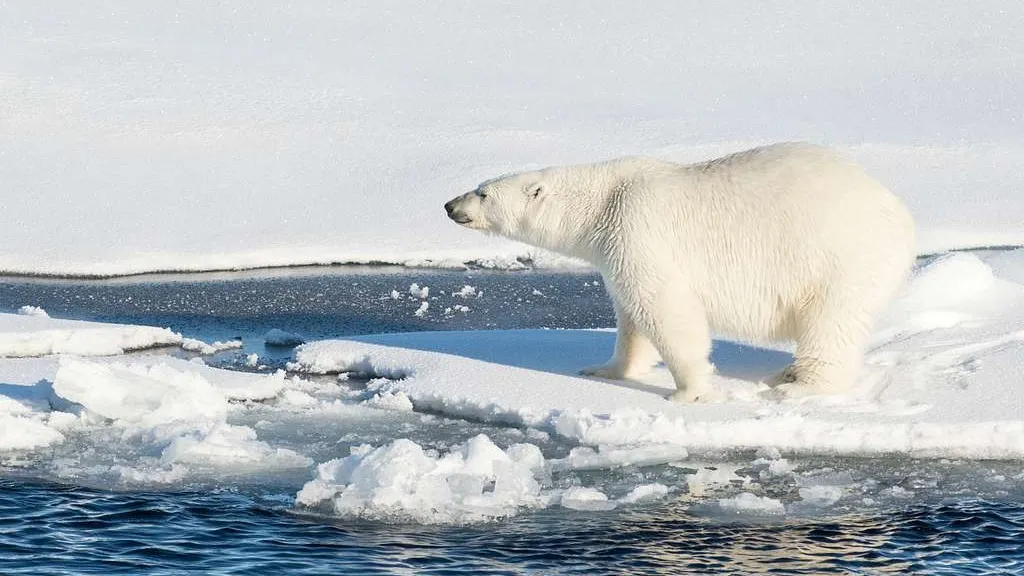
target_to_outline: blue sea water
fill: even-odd
[[[0,571],[4,574],[481,574],[761,574],[1020,574],[1022,567],[1021,535],[1024,531],[1024,506],[971,499],[871,514],[853,513],[821,518],[749,523],[726,522],[696,517],[671,504],[621,512],[589,513],[544,511],[504,522],[471,527],[427,527],[329,521],[296,515],[265,494],[228,488],[198,491],[120,493],[20,480],[5,480],[0,482]]]
[[[1020,461],[980,462],[887,458],[793,458],[796,468],[839,477],[868,494],[871,486],[899,487],[891,498],[865,497],[823,511],[764,518],[726,517],[673,498],[599,513],[550,508],[491,523],[468,526],[429,526],[348,520],[304,514],[291,507],[295,492],[312,475],[217,477],[155,489],[131,490],[103,485],[102,475],[54,475],[44,461],[0,467],[0,574],[761,574],[1024,574],[1024,492]],[[614,325],[611,307],[596,276],[589,274],[470,272],[362,269],[143,277],[110,281],[75,281],[8,278],[0,281],[0,311],[28,304],[44,307],[52,316],[168,326],[183,334],[208,340],[242,337],[246,349],[213,359],[227,367],[241,367],[240,355],[256,351],[269,363],[283,365],[291,351],[263,345],[261,335],[275,327],[313,338],[392,331],[551,327],[602,327]],[[485,294],[469,301],[469,313],[414,315],[417,302],[389,297],[392,289],[404,293],[413,282],[450,293],[469,283]],[[685,470],[665,465],[588,473],[610,488],[642,477],[668,484],[681,482]],[[458,442],[482,431],[497,439],[517,431],[434,416],[426,422],[437,438]],[[749,454],[704,454],[722,462],[750,462]],[[794,486],[769,486],[784,501]],[[554,442],[544,450],[555,453],[568,448]],[[371,432],[381,438],[396,432],[385,428]]]

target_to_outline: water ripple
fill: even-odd
[[[594,514],[577,514],[550,510],[487,526],[461,527],[390,526],[372,523],[333,524],[264,505],[260,496],[230,491],[159,493],[115,493],[21,481],[0,481],[0,574],[178,574],[188,572],[215,574],[283,573],[294,574],[342,573],[347,574],[670,574],[700,573],[839,574],[1018,574],[1024,572],[1024,506],[976,500],[891,511],[884,514],[853,514],[826,518],[737,523],[691,516],[681,504]]]

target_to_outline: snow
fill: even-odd
[[[1019,386],[1024,354],[1024,286],[996,275],[977,254],[958,253],[933,259],[919,270],[878,327],[858,386],[847,395],[783,399],[759,381],[788,363],[788,352],[718,341],[712,358],[719,371],[714,382],[721,395],[717,402],[685,405],[665,400],[673,382],[663,367],[637,382],[600,381],[575,375],[579,367],[600,362],[611,351],[615,335],[609,331],[546,330],[386,335],[310,343],[296,349],[294,367],[313,373],[349,372],[389,379],[382,389],[404,393],[416,408],[469,419],[531,427],[602,450],[672,445],[699,450],[773,449],[798,454],[878,455],[898,453],[924,457],[1017,458],[1024,456],[1024,386]],[[1010,270],[1024,269],[1024,250],[999,255],[1000,266]],[[777,462],[766,474],[783,474],[785,465]],[[597,453],[578,452],[577,460],[597,459]],[[674,457],[667,452],[654,458],[666,463]],[[614,465],[614,458],[604,457],[601,466]]]
[[[421,299],[426,299],[429,295],[429,287],[425,286],[421,287],[416,283],[412,283],[409,287],[408,291],[410,296]]]
[[[296,511],[340,518],[442,524],[488,522],[542,509],[585,515],[635,505],[657,505],[668,498],[699,513],[726,519],[825,514],[853,506],[906,503],[945,487],[915,467],[885,477],[806,467],[801,455],[874,457],[896,455],[939,459],[935,465],[953,470],[970,460],[1008,459],[1012,466],[965,474],[967,483],[1006,492],[1021,480],[1014,463],[1024,456],[1024,283],[1024,250],[946,254],[923,261],[875,331],[860,383],[849,395],[782,399],[758,381],[789,362],[787,351],[717,340],[714,352],[718,401],[687,406],[665,400],[672,381],[662,367],[640,381],[622,383],[580,377],[579,367],[602,361],[613,347],[613,330],[517,330],[373,335],[303,344],[293,351],[289,370],[305,374],[232,372],[175,356],[219,345],[193,341],[162,328],[94,323],[18,314],[0,314],[0,467],[41,463],[34,473],[58,480],[119,487],[179,486],[205,480],[217,485],[236,477],[274,478],[294,494]],[[504,425],[476,434],[483,422]],[[721,462],[720,454],[738,454],[739,461]]]
[[[0,406],[0,410],[7,412],[0,415],[0,450],[23,450],[48,446],[52,444],[61,442],[65,439],[62,433],[36,418],[18,416],[11,414],[10,406]]]
[[[53,390],[59,397],[81,405],[91,414],[136,425],[148,429],[161,425],[198,418],[205,419],[222,417],[227,411],[226,399],[195,371],[179,372],[164,364],[153,366],[125,365],[121,364],[107,365],[66,357],[60,363],[53,380]]]
[[[0,357],[18,357],[41,356],[52,354],[74,354],[86,356],[116,355],[132,350],[182,344],[182,337],[166,328],[108,324],[52,319],[45,315],[35,314],[25,315],[0,314]]]
[[[0,178],[6,191],[0,222],[0,271],[34,274],[99,275],[337,263],[391,263],[415,266],[522,268],[527,258],[544,267],[573,264],[530,248],[464,230],[447,220],[441,204],[487,178],[514,170],[642,153],[688,162],[774,140],[804,139],[833,144],[851,154],[907,201],[920,226],[920,252],[1024,242],[1020,201],[1024,155],[1020,115],[1024,78],[1018,69],[1024,50],[1016,25],[1024,18],[1024,4],[996,0],[938,6],[923,0],[826,5],[803,1],[778,6],[743,0],[701,15],[677,1],[649,2],[640,11],[625,3],[452,3],[412,6],[383,2],[344,3],[315,0],[295,7],[267,1],[155,6],[126,0],[111,0],[99,11],[72,1],[7,5],[0,29]]]
[[[400,391],[389,391],[377,394],[368,399],[363,402],[364,405],[385,409],[411,411],[415,408],[407,395]]]

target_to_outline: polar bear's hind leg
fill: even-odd
[[[786,394],[795,396],[842,393],[852,388],[861,366],[863,354],[876,306],[866,306],[862,299],[835,298],[829,301],[814,301],[798,314],[799,329],[794,363],[789,368],[789,374],[785,370],[778,375],[793,382],[784,386]]]

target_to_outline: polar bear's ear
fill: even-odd
[[[536,198],[544,193],[544,188],[543,184],[538,182],[530,185],[526,188],[527,195],[531,198]]]

